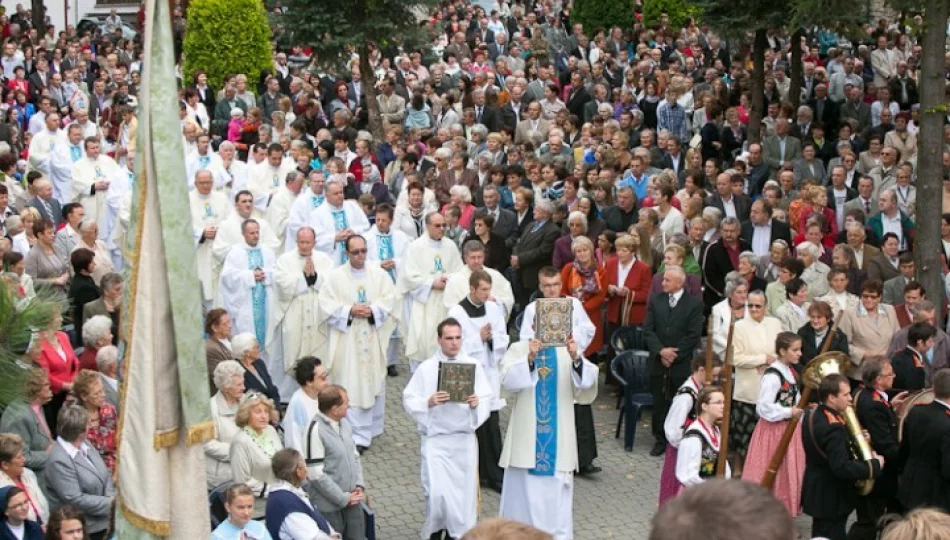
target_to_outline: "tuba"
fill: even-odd
[[[925,389],[910,395],[899,410],[896,410],[899,429],[898,441],[903,441],[903,433],[904,423],[911,410],[918,405],[926,405],[933,402],[935,398],[934,389]]]
[[[803,383],[814,389],[818,388],[822,379],[830,374],[847,374],[851,364],[849,357],[841,352],[834,351],[819,355],[807,364],[803,376]],[[874,459],[868,437],[857,419],[853,407],[849,406],[842,414],[850,437],[850,447],[852,455],[856,460],[867,461]],[[856,487],[860,495],[865,496],[871,492],[874,486],[874,478],[856,481]]]

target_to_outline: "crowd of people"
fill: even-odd
[[[917,171],[921,48],[915,19],[875,21],[858,40],[815,27],[797,44],[781,31],[769,31],[761,132],[751,133],[751,51],[692,20],[677,28],[666,18],[628,28],[587,28],[573,19],[567,2],[441,2],[424,22],[430,42],[371,48],[372,73],[362,73],[355,55],[338,71],[303,45],[275,50],[273,67],[261,73],[233,73],[215,88],[202,70],[182,81],[179,114],[203,314],[215,439],[205,444],[206,487],[224,508],[214,516],[214,538],[364,539],[367,484],[359,458],[384,431],[386,380],[410,369],[402,400],[420,435],[426,512],[421,538],[573,538],[573,478],[600,473],[591,404],[599,391],[623,393],[608,368],[620,351],[613,336],[639,330],[652,399],[652,457],[663,457],[656,525],[698,509],[704,485],[717,475],[758,483],[769,472],[786,518],[810,514],[815,536],[844,540],[847,517],[858,509],[849,538],[876,538],[881,516],[929,507],[950,511],[950,343],[945,330],[947,290],[924,291],[913,258],[917,193]],[[5,282],[21,307],[54,291],[70,306],[34,335],[25,362],[31,365],[21,397],[5,406],[0,434],[0,538],[108,538],[115,505],[116,432],[119,404],[118,340],[136,144],[142,44],[124,36],[115,12],[99,30],[34,29],[28,9],[1,15],[3,83],[0,99],[0,248]],[[536,340],[539,299],[570,298],[571,337],[555,347]],[[802,403],[804,365],[829,350],[848,359],[847,368],[820,381],[812,408]],[[454,397],[442,388],[442,368],[473,363],[470,396]],[[847,424],[852,406],[870,437],[871,459],[849,456]],[[478,523],[479,488],[501,492],[501,522]],[[943,130],[943,211],[950,212],[950,114]],[[778,471],[767,471],[789,423],[802,419]],[[801,88],[791,87],[790,50],[801,47],[804,77]],[[368,86],[374,87],[383,133],[369,133]],[[950,213],[941,223],[943,272],[950,275]],[[718,470],[722,422],[729,421],[727,470]],[[888,529],[922,530],[919,510]],[[930,389],[935,402],[904,410],[911,397]],[[852,482],[876,478],[872,493],[858,498]],[[725,357],[730,356],[735,381],[720,380]],[[713,364],[697,351],[712,346]],[[727,405],[722,383],[733,385]]]

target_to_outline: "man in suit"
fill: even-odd
[[[583,83],[583,77],[579,71],[574,71],[570,76],[570,84],[565,95],[565,104],[570,113],[580,119],[584,119],[584,109],[587,103],[593,99],[586,89]]]
[[[53,222],[57,229],[63,223],[64,219],[61,206],[58,200],[53,197],[53,187],[50,181],[44,177],[35,181],[33,185],[36,196],[32,198],[28,201],[27,206],[36,208],[42,217]]]
[[[500,207],[500,195],[495,184],[487,184],[482,191],[482,196],[485,206],[476,209],[474,216],[489,215],[494,219],[494,223],[491,231],[506,239],[515,233],[518,226],[517,217],[513,211]],[[470,235],[474,233],[474,217],[470,231]]]
[[[704,279],[704,303],[710,309],[714,305],[724,299],[725,277],[728,273],[737,269],[737,264],[733,264],[733,260],[738,260],[738,254],[752,249],[749,244],[740,239],[740,222],[734,217],[724,217],[720,224],[720,239],[709,246],[701,263]]]
[[[844,165],[835,165],[831,172],[831,184],[826,188],[827,192],[828,208],[832,209],[836,214],[838,231],[843,229],[846,211],[845,208],[846,203],[857,197],[858,193],[853,189],[846,185],[846,169]]]
[[[600,105],[607,102],[607,88],[602,84],[596,84],[593,88],[593,99],[584,105],[582,120],[585,123],[591,122],[594,117],[598,115],[598,109]]]
[[[36,71],[28,76],[30,94],[34,102],[38,100],[44,89],[48,87],[50,82],[50,74],[48,61],[43,56],[36,60]]]
[[[652,296],[648,301],[646,318],[643,328],[644,336],[650,355],[647,366],[653,403],[652,431],[656,441],[650,453],[654,456],[663,455],[667,444],[663,426],[674,394],[690,374],[690,363],[698,345],[702,329],[703,303],[685,293],[684,284],[687,276],[681,267],[667,266],[662,281],[663,292]]]
[[[950,478],[946,473],[949,459],[947,438],[950,431],[950,369],[942,369],[934,375],[934,400],[931,404],[917,406],[911,409],[905,420],[901,445],[901,457],[906,459],[898,491],[898,499],[906,510],[924,507],[934,507],[950,513]]]
[[[905,299],[905,287],[915,281],[916,271],[916,266],[913,253],[907,252],[900,255],[898,265],[899,275],[886,280],[883,285],[883,291],[882,302],[894,306],[903,303]]]
[[[878,201],[880,212],[868,219],[867,226],[877,237],[883,239],[885,232],[884,225],[885,221],[889,223],[898,223],[900,231],[895,232],[892,227],[889,231],[897,235],[899,242],[899,250],[902,252],[911,250],[913,246],[913,239],[915,228],[914,224],[910,217],[898,208],[896,192],[892,189],[885,189],[878,195]]]
[[[475,112],[475,120],[476,124],[482,124],[491,132],[497,131],[501,120],[501,116],[497,108],[486,105],[486,98],[484,89],[476,89],[473,93],[473,100]]]
[[[716,179],[716,192],[706,198],[706,206],[712,206],[720,210],[723,218],[728,217],[732,217],[742,221],[748,219],[751,207],[751,199],[745,195],[735,195],[732,190],[732,179],[730,173],[720,173]]]
[[[520,288],[517,294],[518,305],[527,306],[529,298],[538,289],[538,273],[542,267],[550,265],[553,257],[555,241],[560,237],[560,227],[553,223],[554,205],[552,201],[544,199],[537,201],[534,207],[534,222],[522,235],[514,247],[510,265],[517,270],[520,276]]]
[[[97,368],[100,374],[100,378],[105,395],[105,401],[118,409],[118,375],[117,360],[118,352],[116,347],[110,345],[97,350],[96,361]]]
[[[808,100],[808,106],[812,109],[815,121],[821,123],[825,129],[825,133],[831,134],[836,133],[840,115],[838,104],[829,98],[827,85],[822,83],[815,86],[815,95],[813,99]]]
[[[521,84],[515,83],[511,88],[509,92],[511,99],[500,109],[501,123],[501,127],[508,127],[513,133],[516,129],[518,124],[525,116],[527,112],[527,102],[523,100],[524,94],[524,88]]]
[[[845,215],[852,210],[860,210],[864,215],[866,220],[879,212],[879,207],[873,199],[874,181],[870,176],[859,176],[856,196],[848,200],[844,206]],[[829,196],[829,205],[832,200]]]
[[[672,169],[678,175],[685,170],[685,156],[681,149],[681,142],[675,136],[671,136],[667,141],[667,151],[664,153],[661,164],[661,169]]]
[[[801,148],[801,141],[798,139],[789,135],[790,125],[787,120],[780,118],[775,122],[775,135],[767,137],[763,144],[763,157],[764,161],[769,167],[771,171],[770,177],[776,179],[778,172],[783,166],[790,165],[802,155]]]
[[[917,302],[911,310],[913,316],[912,323],[923,323],[935,327],[936,331],[932,352],[927,354],[928,361],[922,363],[925,370],[925,387],[933,388],[935,373],[950,366],[950,339],[944,331],[936,326],[938,313],[934,303],[925,299]],[[907,347],[911,325],[908,325],[897,332],[893,337],[887,351],[886,358],[893,358],[898,352],[902,351]]]
[[[508,51],[507,34],[502,33],[495,36],[495,41],[488,44],[489,59],[493,62],[500,56],[505,56]]]
[[[854,86],[848,86],[848,100],[840,107],[840,121],[842,122],[849,118],[854,120],[857,124],[856,134],[864,138],[871,126],[871,115],[870,106],[863,101],[863,94],[862,89]]]
[[[768,256],[772,242],[779,240],[785,241],[787,245],[791,245],[790,227],[785,223],[772,218],[773,208],[764,198],[754,202],[751,207],[750,218],[741,224],[740,239],[751,247],[752,251],[758,256]]]
[[[541,117],[541,106],[539,102],[533,101],[527,107],[527,118],[518,123],[515,134],[515,144],[522,144],[526,142],[531,142],[535,148],[539,147],[543,142],[547,140],[550,127],[549,122]]]

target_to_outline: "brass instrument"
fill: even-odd
[[[931,404],[934,400],[935,396],[933,389],[924,389],[913,394],[908,397],[901,408],[896,411],[898,424],[898,440],[902,442],[903,436],[903,429],[905,420],[914,406]]]
[[[849,356],[837,351],[824,353],[816,357],[806,366],[803,376],[804,384],[814,389],[818,388],[822,379],[831,374],[846,374],[851,366]],[[853,456],[856,460],[867,461],[874,460],[868,436],[858,421],[853,408],[850,406],[842,413],[851,442],[850,448]],[[874,478],[856,481],[856,487],[860,495],[865,496],[871,492],[874,486]]]

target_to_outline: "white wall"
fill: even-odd
[[[85,16],[94,10],[96,5],[96,0],[45,0],[47,12],[57,32],[64,29],[67,23],[74,25]],[[15,13],[17,4],[21,4],[29,10],[31,2],[28,0],[2,0],[1,4],[5,7],[8,14]]]

